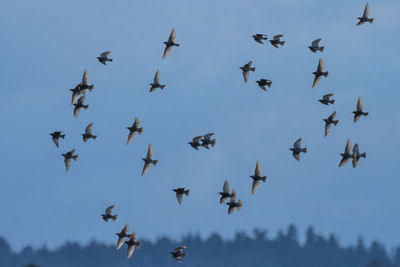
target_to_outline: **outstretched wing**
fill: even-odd
[[[140,120],[137,118],[136,117],[132,126],[133,127],[134,127],[138,128],[140,124]]]
[[[111,52],[112,51],[108,51],[101,53],[100,57],[101,56],[102,57],[107,57]]]
[[[361,97],[358,98],[357,107],[357,111],[362,112],[363,110],[363,105],[364,105],[363,101]]]
[[[141,174],[142,176],[146,173],[148,173],[146,172],[150,169],[151,163],[145,163]]]
[[[324,68],[324,63],[322,59],[320,57],[319,62],[317,69],[317,72],[323,72]]]
[[[320,43],[321,38],[319,38],[317,39],[312,42],[312,46],[314,47],[318,47],[319,41]]]
[[[369,14],[370,12],[368,3],[367,2],[364,10],[363,15],[364,18],[368,18],[369,16]]]
[[[181,205],[183,199],[183,195],[181,194],[176,193],[176,197],[178,201],[179,204]]]
[[[130,225],[126,224],[125,225],[121,232],[123,234],[127,234],[127,233],[129,230],[129,226]]]
[[[172,46],[166,46],[164,50],[163,57],[162,56],[163,59],[168,56],[172,49]]]
[[[205,140],[210,140],[211,136],[215,134],[213,133],[207,133],[209,134],[205,134],[204,137]]]
[[[136,131],[130,131],[128,138],[126,143],[127,145],[131,143],[136,135]]]
[[[341,167],[345,165],[349,160],[349,158],[347,158],[343,157],[340,162],[339,167]]]
[[[243,70],[242,72],[245,84],[248,80],[249,76],[249,71],[247,71]]]
[[[157,69],[154,79],[154,83],[157,84],[161,83],[160,82],[160,74],[158,69]]]
[[[328,120],[333,120],[336,116],[336,111],[334,111],[328,118]]]
[[[351,151],[353,151],[353,155],[359,155],[359,148],[358,144],[356,144],[353,146],[353,150]]]
[[[86,135],[91,135],[92,134],[92,130],[93,122],[92,122],[86,127],[85,132]]]
[[[168,42],[175,42],[176,34],[175,29],[174,31],[174,27],[171,32],[169,37]]]
[[[293,152],[292,154],[294,158],[298,161],[300,161],[300,153]]]
[[[327,100],[334,95],[332,92],[331,94],[327,94],[323,96],[323,99],[327,99]]]
[[[349,155],[353,154],[352,153],[352,149],[350,139],[348,139],[345,147],[345,153]]]
[[[153,155],[153,149],[151,144],[149,144],[147,155],[147,159],[152,159]]]
[[[72,159],[65,159],[64,161],[66,169],[66,171],[68,171],[70,166],[71,160]]]
[[[135,245],[130,245],[129,247],[128,245],[128,250],[127,259],[129,259],[132,255],[135,249]]]
[[[89,77],[86,69],[85,68],[82,80],[82,84],[84,85],[88,85],[89,83]]]
[[[195,143],[198,143],[203,136],[198,136],[196,137],[195,137],[191,140]]]
[[[315,76],[312,87],[313,89],[316,85],[317,86],[321,79],[321,76]]]
[[[279,35],[275,35],[273,38],[273,40],[281,40],[279,39],[285,35],[280,34]]]
[[[77,103],[81,105],[84,105],[85,98],[85,94],[84,94],[78,99]]]
[[[106,215],[111,215],[112,211],[112,210],[115,206],[116,205],[112,205],[108,207],[105,211]]]
[[[301,144],[302,138],[300,138],[293,144],[295,145],[293,145],[295,149],[300,149],[301,148]]]
[[[260,180],[253,180],[252,189],[252,194],[254,194],[256,192],[260,185]]]
[[[227,180],[224,182],[223,188],[223,192],[229,194],[230,192],[230,186]]]
[[[324,136],[327,136],[329,134],[332,124],[330,123],[326,123],[325,126],[325,132]]]
[[[261,177],[262,173],[261,163],[260,165],[259,161],[257,161],[256,164],[255,172],[255,176]]]
[[[175,248],[175,250],[173,251],[178,252],[182,252],[184,248],[185,250],[186,246],[182,246]]]

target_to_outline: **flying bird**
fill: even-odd
[[[75,161],[77,161],[78,157],[78,155],[74,155],[75,151],[75,149],[72,149],[72,150],[64,154],[61,155],[64,157],[64,161],[66,169],[66,171],[68,171],[70,166],[71,160],[72,158]]]
[[[320,51],[322,53],[324,50],[324,46],[319,47],[319,43],[321,40],[321,38],[319,38],[315,40],[311,43],[311,47],[310,45],[309,48],[313,53],[317,53],[315,52]]]
[[[109,219],[112,219],[113,221],[117,221],[116,220],[118,216],[117,214],[113,215],[112,216],[112,211],[115,206],[116,205],[112,205],[110,206],[105,210],[105,214],[103,214],[101,215],[104,221],[108,222]]]
[[[106,64],[107,60],[108,62],[112,62],[113,60],[112,58],[108,58],[108,56],[111,52],[112,51],[107,51],[102,53],[101,53],[100,57],[97,57],[98,61],[104,65],[108,65]]]
[[[72,93],[71,105],[74,105],[77,100],[78,96],[84,93],[86,91],[82,89],[81,88],[80,83],[77,85],[72,89],[69,90],[73,92]]]
[[[232,197],[233,195],[234,190],[233,189],[231,194],[230,191],[230,186],[228,182],[229,181],[225,181],[224,183],[222,192],[217,193],[221,195],[220,202],[220,204],[223,204],[227,199]]]
[[[298,161],[300,161],[300,152],[307,153],[307,148],[301,148],[301,144],[302,138],[300,138],[294,143],[293,148],[288,149],[292,151],[292,153],[293,157]]]
[[[92,122],[85,128],[85,132],[86,133],[82,134],[83,141],[85,142],[89,139],[92,138],[94,141],[97,137],[97,136],[92,134],[92,132],[93,122]]]
[[[313,88],[318,84],[321,79],[322,76],[327,77],[328,77],[328,71],[326,72],[324,72],[324,63],[322,59],[320,57],[319,62],[319,63],[316,71],[314,72],[313,73],[315,77],[313,83],[312,88]]]
[[[65,138],[65,134],[62,134],[62,131],[56,131],[52,133],[49,134],[52,136],[52,139],[57,148],[59,148],[59,138],[65,139],[63,138]]]
[[[263,40],[267,40],[268,39],[266,34],[254,34],[256,35],[252,35],[253,39],[258,43],[260,44],[264,44]]]
[[[370,14],[369,7],[368,3],[367,2],[362,16],[363,17],[360,17],[356,18],[360,21],[355,25],[358,26],[365,23],[365,22],[369,22],[371,25],[374,20],[374,18],[369,18],[369,12]]]
[[[171,252],[173,258],[179,263],[183,262],[182,261],[182,257],[185,258],[186,258],[187,255],[188,254],[182,251],[187,247],[185,246],[181,246],[176,248],[175,248],[173,252]]]
[[[364,158],[366,158],[366,153],[361,153],[359,152],[359,148],[358,144],[355,144],[352,151],[353,152],[352,157],[352,164],[353,168],[357,167],[358,164],[361,157]]]
[[[194,137],[191,142],[188,142],[188,144],[192,145],[190,146],[197,150],[199,150],[198,147],[201,146],[200,141],[203,137],[204,136],[196,136],[198,137]]]
[[[252,61],[249,61],[249,62],[241,67],[240,68],[242,71],[243,76],[245,84],[246,83],[247,83],[249,76],[249,71],[255,72],[256,67],[251,67],[252,63]]]
[[[338,120],[334,120],[336,116],[336,111],[334,111],[327,119],[323,119],[323,120],[325,123],[325,132],[324,136],[327,136],[331,128],[332,124],[334,124],[336,126],[339,121]]]
[[[153,149],[151,144],[149,144],[149,145],[146,158],[141,159],[144,161],[144,166],[142,172],[142,177],[150,168],[151,164],[153,164],[155,167],[157,164],[158,160],[153,160]]]
[[[279,39],[285,35],[280,34],[279,35],[275,35],[272,40],[270,40],[271,45],[277,48],[278,48],[278,45],[284,46],[285,42],[286,41],[282,41]]]
[[[127,145],[132,142],[135,136],[136,136],[136,132],[138,132],[140,136],[143,131],[143,127],[140,127],[140,120],[137,118],[135,118],[134,122],[131,127],[127,127],[127,128],[129,131],[129,135],[126,143]]]
[[[264,86],[268,86],[268,88],[270,88],[272,84],[272,81],[267,79],[261,79],[257,81],[255,82],[257,82],[259,87],[265,91],[267,91],[266,87]]]
[[[89,89],[87,90],[92,91],[94,87],[94,85],[93,84],[89,85],[89,77],[86,69],[85,68],[84,73],[82,78],[82,82],[80,84],[80,89],[82,90],[84,90]]]
[[[132,233],[129,237],[128,241],[126,241],[124,242],[128,245],[127,254],[127,259],[129,259],[132,255],[136,247],[139,249],[141,245],[141,241],[136,241],[136,234],[137,233],[133,232]]]
[[[176,36],[176,32],[175,32],[174,28],[173,28],[169,37],[168,41],[163,43],[166,45],[166,46],[164,50],[163,57],[162,57],[163,59],[168,56],[171,51],[173,46],[175,46],[179,47],[179,44],[175,43]]]
[[[119,250],[123,245],[126,237],[130,237],[130,235],[128,233],[129,229],[129,225],[127,224],[126,223],[124,227],[121,231],[121,232],[115,234],[118,236],[118,240],[116,249]]]
[[[211,139],[211,135],[212,136],[215,134],[213,133],[207,133],[209,134],[205,134],[203,138],[201,139],[202,143],[201,146],[206,147],[204,148],[209,149],[209,145],[212,145],[210,146],[214,147],[216,143],[216,139]]]
[[[154,82],[149,85],[151,85],[150,92],[152,92],[158,88],[160,88],[162,90],[164,89],[165,85],[161,85],[160,82],[160,74],[158,68],[157,70],[154,78]]]
[[[74,104],[75,108],[74,109],[74,118],[77,118],[80,113],[81,108],[88,109],[89,105],[85,105],[84,103],[85,99],[85,94],[84,94],[78,99],[77,103]]]
[[[256,165],[255,172],[253,176],[249,176],[253,179],[252,190],[252,194],[254,194],[256,192],[260,185],[260,181],[266,182],[266,176],[262,176],[262,169],[260,164],[258,160],[256,163]]]
[[[354,123],[356,123],[361,117],[362,116],[366,117],[370,113],[363,111],[363,107],[364,103],[361,97],[358,98],[358,99],[356,111],[351,112],[354,114]]]
[[[229,207],[228,208],[228,214],[232,214],[236,207],[237,211],[240,211],[243,205],[241,200],[240,200],[236,202],[237,198],[237,196],[235,190],[232,190],[232,196],[230,198],[230,202],[226,203]]]
[[[330,96],[331,98],[334,94],[332,92],[331,94],[327,94],[322,97],[323,98],[317,101],[321,102],[323,104],[330,106],[328,105],[331,104],[333,105],[335,101],[334,99],[330,100]]]
[[[348,139],[346,144],[344,153],[341,153],[342,158],[340,162],[339,167],[341,167],[345,165],[349,160],[349,159],[353,157],[352,153],[352,149],[350,139]]]
[[[179,205],[181,205],[183,200],[183,195],[184,195],[188,196],[190,191],[191,190],[186,189],[186,191],[184,187],[182,188],[178,188],[171,190],[174,191],[176,193],[176,197],[178,201]]]

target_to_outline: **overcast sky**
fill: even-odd
[[[362,15],[365,1],[346,1],[291,0],[201,1],[105,1],[101,0],[83,1],[22,1],[4,0],[0,2],[1,78],[1,112],[0,199],[2,206],[0,233],[17,250],[26,245],[56,247],[68,239],[85,243],[92,239],[113,243],[123,224],[129,223],[140,238],[155,238],[163,234],[178,238],[188,232],[197,232],[205,237],[215,231],[230,239],[237,230],[251,231],[254,227],[267,228],[272,234],[294,222],[302,232],[312,224],[320,234],[336,233],[342,244],[354,243],[359,235],[384,242],[389,246],[400,245],[398,233],[400,223],[398,154],[400,133],[398,101],[399,53],[400,2],[396,0],[370,1],[371,16],[375,18],[374,23],[356,27],[357,17]],[[90,82],[95,84],[94,91],[87,93],[86,102],[90,107],[74,119],[70,91],[81,79],[84,69],[88,70]],[[227,216],[227,205],[220,205],[218,194],[227,178],[245,205],[240,212]],[[354,170],[349,163],[340,169],[338,165],[348,137],[368,154]],[[217,143],[213,149],[196,151],[187,144],[192,137],[214,131]],[[268,44],[259,45],[250,38],[254,33],[284,34],[285,46],[277,49]],[[256,160],[260,161],[268,180],[251,196],[251,186]],[[141,178],[142,160],[151,142],[158,165]],[[310,88],[319,57],[323,58],[329,76],[314,88]],[[128,129],[135,117],[140,118],[145,131],[126,147]],[[309,151],[297,163],[288,149],[299,136]],[[166,59],[161,59],[164,44],[174,26],[179,47],[174,49]],[[352,114],[359,96],[363,97],[369,116],[354,124]],[[61,154],[76,148],[79,158],[66,173]],[[336,110],[339,123],[325,138],[323,120]],[[117,221],[105,223],[100,216],[109,204],[116,204]],[[149,94],[149,86],[158,68],[166,88]],[[256,70],[245,85],[239,66],[253,60]],[[179,206],[172,189],[179,186],[191,189],[190,196]],[[89,122],[94,122],[93,133],[99,137],[84,144],[80,135]],[[111,50],[114,61],[106,67],[98,63],[96,57],[105,50]],[[67,134],[57,150],[48,134],[61,129]],[[307,48],[311,41],[321,37],[325,52],[314,54]],[[255,81],[259,78],[270,78],[274,83],[267,93],[259,89]],[[334,93],[335,105],[327,107],[317,101],[325,93]]]

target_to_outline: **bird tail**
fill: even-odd
[[[266,180],[266,176],[262,176],[264,177],[261,177],[261,179],[265,184]]]
[[[141,244],[141,241],[137,241],[135,245],[137,248],[140,248]]]
[[[371,24],[373,23],[374,19],[375,18],[371,18],[367,20],[369,21],[368,22]]]
[[[143,127],[142,127],[138,129],[138,132],[140,135],[143,131]]]
[[[114,59],[110,58],[109,61],[112,62],[113,60]]]
[[[60,135],[60,137],[64,139],[65,137],[65,133],[64,135]]]
[[[187,257],[187,253],[185,252],[184,254],[183,252],[181,256],[185,258]]]
[[[91,92],[93,90],[94,86],[93,84],[89,86],[88,87],[89,91]]]
[[[302,152],[307,153],[307,148],[302,148],[304,149],[301,149]]]
[[[319,48],[320,52],[323,52],[325,47],[323,46]]]
[[[92,136],[94,140],[98,137],[94,135]]]
[[[165,85],[160,85],[160,89],[163,90],[165,87]]]
[[[363,115],[366,117],[367,117],[369,113],[367,112],[366,111]]]
[[[216,143],[216,139],[213,139],[211,142],[211,146],[214,147]]]
[[[249,71],[255,72],[255,69],[257,68],[254,67],[249,69],[251,70]]]
[[[116,221],[116,220],[118,216],[119,215],[114,215],[113,217],[112,215],[112,220],[115,221]]]
[[[330,100],[329,103],[334,104],[335,100]]]
[[[284,46],[285,42],[286,41],[282,41],[278,43],[282,46]]]
[[[361,152],[360,157],[366,158],[366,153],[364,153],[366,152],[362,153]]]
[[[324,72],[323,75],[324,77],[328,77],[328,71],[326,72]]]
[[[89,105],[84,105],[83,107],[86,111],[89,107]]]
[[[156,166],[158,162],[158,160],[155,160],[152,162],[154,166]]]
[[[336,126],[338,124],[339,120],[335,120],[337,121],[333,121],[333,124]]]
[[[75,155],[72,157],[74,161],[77,161],[78,157],[78,155]]]

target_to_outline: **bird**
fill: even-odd
[[[187,255],[188,254],[182,251],[187,247],[185,246],[181,246],[176,248],[175,248],[173,252],[171,252],[173,258],[179,263],[183,262],[182,261],[182,257],[185,258],[186,258]]]
[[[97,136],[92,134],[92,132],[93,122],[92,122],[85,128],[85,132],[86,133],[82,134],[83,140],[85,143],[88,139],[92,138],[94,141],[97,137]]]
[[[209,149],[209,145],[212,145],[210,146],[214,147],[216,143],[216,139],[211,139],[211,136],[215,134],[213,133],[207,133],[209,134],[205,134],[203,138],[201,139],[202,143],[201,146],[206,147],[204,148]]]
[[[368,3],[367,2],[362,16],[363,17],[360,17],[356,18],[360,21],[355,25],[358,26],[365,23],[366,22],[370,22],[368,23],[372,24],[374,20],[374,18],[369,18],[369,12],[370,14],[369,7]]]
[[[186,189],[186,191],[184,187],[182,188],[178,188],[171,190],[174,191],[176,193],[176,197],[178,201],[179,205],[181,205],[183,200],[183,195],[184,195],[188,196],[190,192],[190,190]]]
[[[197,136],[193,138],[191,142],[188,142],[188,144],[192,145],[190,146],[197,150],[199,150],[198,147],[201,146],[200,141],[203,136]]]
[[[225,181],[224,183],[222,192],[217,193],[221,195],[220,202],[220,204],[223,204],[227,199],[232,197],[233,195],[234,190],[233,189],[231,194],[230,191],[230,186],[228,182],[229,181]]]
[[[320,57],[319,62],[319,63],[316,71],[311,74],[314,74],[315,76],[312,87],[313,88],[318,84],[321,79],[321,76],[328,77],[328,71],[326,72],[322,71],[324,70],[324,63],[322,59]]]
[[[285,42],[286,41],[282,41],[279,39],[285,35],[280,34],[278,35],[273,36],[273,38],[274,39],[270,40],[271,45],[277,48],[278,48],[278,45],[284,46]]]
[[[72,89],[69,90],[73,92],[72,93],[71,105],[74,105],[79,95],[83,94],[86,91],[82,89],[81,88],[80,83],[77,85]]]
[[[229,207],[228,208],[228,214],[234,213],[233,212],[236,207],[238,211],[240,211],[243,205],[241,200],[240,200],[236,202],[237,196],[235,190],[232,190],[232,195],[230,199],[230,202],[226,203]]]
[[[336,116],[336,111],[334,111],[327,119],[323,119],[323,120],[325,123],[325,132],[324,136],[327,136],[331,128],[332,124],[334,124],[336,126],[339,121],[340,120],[334,120]]]
[[[139,127],[140,123],[140,120],[137,118],[135,118],[134,122],[131,127],[127,127],[127,128],[129,131],[128,139],[127,140],[126,145],[127,145],[132,142],[135,136],[136,136],[136,132],[138,132],[140,136],[141,135],[143,131],[143,127]]]
[[[301,144],[302,138],[300,138],[293,144],[293,148],[288,149],[291,150],[293,152],[292,154],[294,158],[298,161],[300,161],[300,152],[307,153],[307,148],[301,148]]]
[[[64,154],[61,155],[64,157],[64,161],[66,169],[66,171],[68,171],[70,166],[71,160],[72,158],[75,161],[77,161],[78,157],[78,155],[74,155],[75,151],[75,149],[72,149],[72,150]]]
[[[356,109],[357,110],[352,112],[354,115],[354,123],[356,123],[361,117],[362,116],[366,117],[370,113],[363,111],[363,107],[364,103],[361,97],[359,97],[358,100]]]
[[[132,255],[136,247],[139,249],[141,245],[141,241],[136,241],[136,234],[137,233],[133,232],[132,233],[129,237],[128,241],[126,241],[124,242],[128,245],[127,254],[127,259],[129,259]]]
[[[164,52],[162,57],[163,59],[168,56],[171,51],[173,46],[175,46],[179,47],[179,44],[175,43],[176,36],[176,32],[175,32],[174,28],[173,28],[170,34],[169,38],[167,42],[162,42],[164,43],[166,47],[165,46]]]
[[[256,192],[260,185],[260,181],[266,182],[266,176],[260,176],[262,175],[262,171],[261,164],[257,160],[255,171],[253,176],[249,176],[253,179],[252,190],[252,194],[254,194]]]
[[[264,44],[263,40],[267,40],[268,39],[266,34],[254,34],[256,35],[252,35],[253,39],[258,43],[260,44]]]
[[[63,131],[55,131],[52,133],[49,134],[52,136],[52,139],[57,148],[59,148],[59,138],[63,138],[63,139],[65,138],[65,134],[62,134]]]
[[[144,161],[144,166],[142,172],[142,177],[150,168],[151,164],[153,164],[155,167],[157,164],[158,160],[153,160],[153,149],[151,144],[149,144],[149,145],[146,158],[141,159]]]
[[[334,99],[330,100],[330,96],[331,97],[335,94],[331,93],[330,94],[326,94],[321,98],[323,99],[317,100],[323,104],[330,106],[328,105],[331,104],[333,105],[335,101]]]
[[[112,211],[115,206],[116,205],[112,205],[107,208],[106,208],[105,212],[106,213],[101,215],[104,221],[107,222],[108,222],[109,219],[112,219],[113,221],[117,221],[116,220],[118,216],[117,214],[113,215],[112,216]]]
[[[80,89],[82,90],[84,90],[89,89],[87,90],[92,91],[94,87],[94,85],[89,85],[89,77],[86,69],[85,68],[84,73],[82,78],[82,82],[80,84]]]
[[[366,153],[361,153],[359,152],[359,148],[358,144],[355,144],[352,151],[353,152],[352,157],[352,164],[353,168],[356,168],[358,164],[361,157],[364,158],[366,158]]]
[[[74,118],[77,118],[80,113],[81,108],[88,109],[89,105],[85,105],[84,103],[85,99],[85,94],[84,94],[78,99],[77,103],[74,104],[75,108],[74,109]]]
[[[160,74],[158,68],[157,70],[154,78],[154,82],[149,85],[151,85],[150,92],[152,92],[158,88],[160,88],[162,90],[164,89],[165,85],[161,85],[160,82]]]
[[[353,157],[352,153],[352,149],[350,139],[348,139],[346,144],[344,153],[341,153],[342,158],[340,162],[339,167],[341,167],[345,165],[348,161],[349,159]]]
[[[108,62],[112,62],[113,60],[112,58],[108,58],[108,56],[111,52],[112,51],[107,51],[102,53],[101,52],[100,57],[97,57],[98,61],[104,65],[108,65],[106,63],[108,60]]]
[[[311,47],[310,45],[309,48],[313,53],[317,53],[315,52],[320,51],[322,53],[324,50],[324,46],[319,47],[319,45],[318,47],[320,40],[321,42],[321,38],[319,38],[315,40],[311,43]]]
[[[258,83],[258,86],[265,91],[267,91],[266,87],[264,86],[268,86],[268,88],[270,88],[272,84],[272,81],[267,79],[261,79],[255,82]]]
[[[249,76],[249,71],[255,72],[255,67],[252,68],[251,65],[252,65],[252,61],[249,61],[249,62],[241,67],[240,68],[242,71],[243,76],[245,84],[246,83],[247,83]]]
[[[125,238],[131,236],[128,233],[129,229],[129,225],[127,224],[126,223],[124,227],[121,231],[121,232],[115,234],[118,236],[118,240],[116,249],[118,250],[123,246],[125,239]]]

